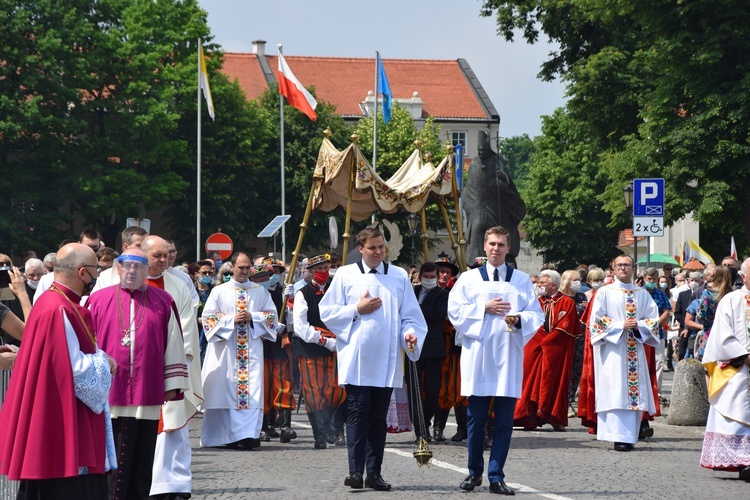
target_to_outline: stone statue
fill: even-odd
[[[526,214],[526,207],[509,175],[504,159],[491,149],[488,131],[481,130],[478,134],[478,155],[472,159],[468,174],[468,179],[461,193],[462,207],[466,218],[467,262],[484,255],[484,232],[492,226],[501,226],[509,231],[511,238],[511,247],[507,260],[513,264],[520,249],[520,241],[518,225]]]

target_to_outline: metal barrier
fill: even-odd
[[[5,476],[0,475],[0,500],[11,500],[16,498],[19,485],[19,481],[11,481]],[[0,408],[2,408],[2,404],[5,399],[5,397],[11,373],[10,371],[0,370]]]

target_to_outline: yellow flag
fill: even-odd
[[[215,113],[209,84],[204,54],[201,44],[199,47],[199,59],[200,63],[199,72],[199,87],[202,88],[204,97],[206,101],[210,117],[215,121]]]

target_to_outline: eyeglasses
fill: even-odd
[[[101,273],[102,269],[102,266],[96,265],[83,265],[82,267],[88,268],[92,268],[96,269],[97,273]]]
[[[211,271],[202,271],[198,273],[203,276],[210,276],[214,273]]]
[[[619,263],[621,264],[616,264],[612,267],[618,268],[622,268],[625,269],[633,267],[632,266],[632,264],[631,264]]]

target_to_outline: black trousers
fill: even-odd
[[[158,420],[143,420],[132,417],[120,417],[112,420],[114,438],[117,457],[118,468],[108,476],[108,482],[110,497],[114,500],[148,500],[152,479],[152,472],[158,427]]]
[[[73,477],[41,480],[21,480],[16,500],[108,500],[107,479],[104,474],[88,474]]]
[[[347,441],[349,473],[357,472],[370,474],[375,473],[380,473],[383,459],[387,430],[387,414],[391,396],[392,388],[387,388],[364,386],[357,386],[349,384],[346,388],[348,404],[347,425]]]
[[[412,407],[413,402],[418,397],[422,399],[423,413],[424,420],[422,424],[426,434],[429,434],[431,422],[436,410],[441,382],[442,374],[442,367],[444,358],[428,358],[424,359],[420,358],[418,361],[414,362],[407,360],[407,377],[406,381],[409,393],[409,405],[411,421],[414,425],[415,433],[422,438],[420,431],[420,424],[415,420],[416,416]],[[416,368],[416,377],[419,382],[421,391],[424,395],[423,399],[421,394],[417,394],[415,388],[411,382],[413,380],[415,368]]]

